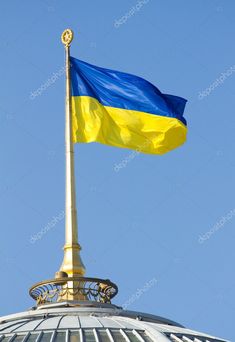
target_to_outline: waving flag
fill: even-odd
[[[154,85],[140,77],[125,73],[94,66],[74,58],[70,57],[71,68],[70,66],[72,90],[72,121],[73,139],[74,143],[84,143],[97,142],[108,145],[137,150],[144,153],[161,154],[171,151],[184,143],[186,139],[187,130],[186,121],[183,116],[186,100],[180,97],[161,93]]]

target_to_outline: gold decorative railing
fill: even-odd
[[[103,303],[111,303],[111,299],[118,293],[118,287],[113,283],[109,280],[104,280],[96,278],[78,277],[66,277],[64,278],[54,279],[38,283],[31,287],[29,291],[30,296],[36,301],[38,305],[61,302],[66,300],[71,301],[93,301]]]

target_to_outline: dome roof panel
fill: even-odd
[[[72,316],[64,316],[62,317],[58,327],[58,329],[79,329],[80,327],[80,322],[78,316],[70,315]]]
[[[0,323],[0,334],[2,330],[7,331],[7,329],[11,329],[9,330],[11,331],[17,327],[21,326],[24,323],[22,322],[27,322],[27,320],[25,319],[17,319],[15,322],[14,320],[3,322],[4,323]]]
[[[102,326],[106,328],[112,329],[113,328],[119,329],[123,326],[116,321],[113,317],[101,317],[97,318],[97,319],[101,325]]]
[[[97,317],[93,317],[88,315],[89,316],[79,316],[80,324],[81,327],[84,328],[97,328],[102,327],[102,323],[101,325],[100,322],[95,318]]]
[[[2,326],[1,324],[0,327],[0,333],[4,332],[5,333],[9,333],[15,331],[17,329],[21,329],[22,326],[26,323],[27,323],[27,320],[16,320],[18,321],[13,321],[7,324]]]
[[[36,330],[36,328],[45,320],[43,319],[36,319],[30,320],[30,319],[26,321],[25,321],[24,325],[21,325],[15,329],[14,328],[14,332],[19,333],[17,332],[26,331],[32,331]]]
[[[49,317],[45,317],[38,325],[36,328],[36,330],[43,330],[47,329],[48,330],[52,329],[57,329],[58,326],[62,317],[61,315],[59,316]]]

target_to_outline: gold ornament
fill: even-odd
[[[62,43],[66,46],[70,46],[71,43],[73,39],[73,31],[71,29],[67,29],[62,33],[61,38]]]

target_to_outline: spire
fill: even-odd
[[[65,49],[66,84],[66,90],[65,109],[66,113],[65,128],[66,171],[66,193],[65,216],[65,236],[64,259],[59,272],[57,274],[60,278],[60,272],[65,272],[69,277],[78,276],[84,276],[85,272],[85,266],[84,266],[80,256],[80,252],[81,248],[78,242],[77,217],[76,206],[75,176],[74,173],[74,151],[72,137],[72,124],[71,101],[71,91],[70,68],[70,45],[73,39],[73,31],[67,28],[62,34],[61,39]]]
[[[81,259],[80,254],[81,248],[78,241],[76,202],[74,166],[74,152],[72,134],[71,90],[70,67],[70,45],[73,39],[73,31],[67,28],[62,34],[61,39],[65,47],[66,84],[66,93],[65,108],[66,112],[65,129],[66,165],[66,193],[65,216],[65,234],[64,257],[60,270],[56,274],[54,279],[42,281],[32,286],[29,290],[30,296],[36,301],[38,306],[58,303],[64,303],[67,305],[95,305],[101,305],[101,303],[107,304],[111,303],[111,299],[118,293],[118,287],[108,279],[105,280],[97,278],[84,277],[85,271],[85,267]]]

